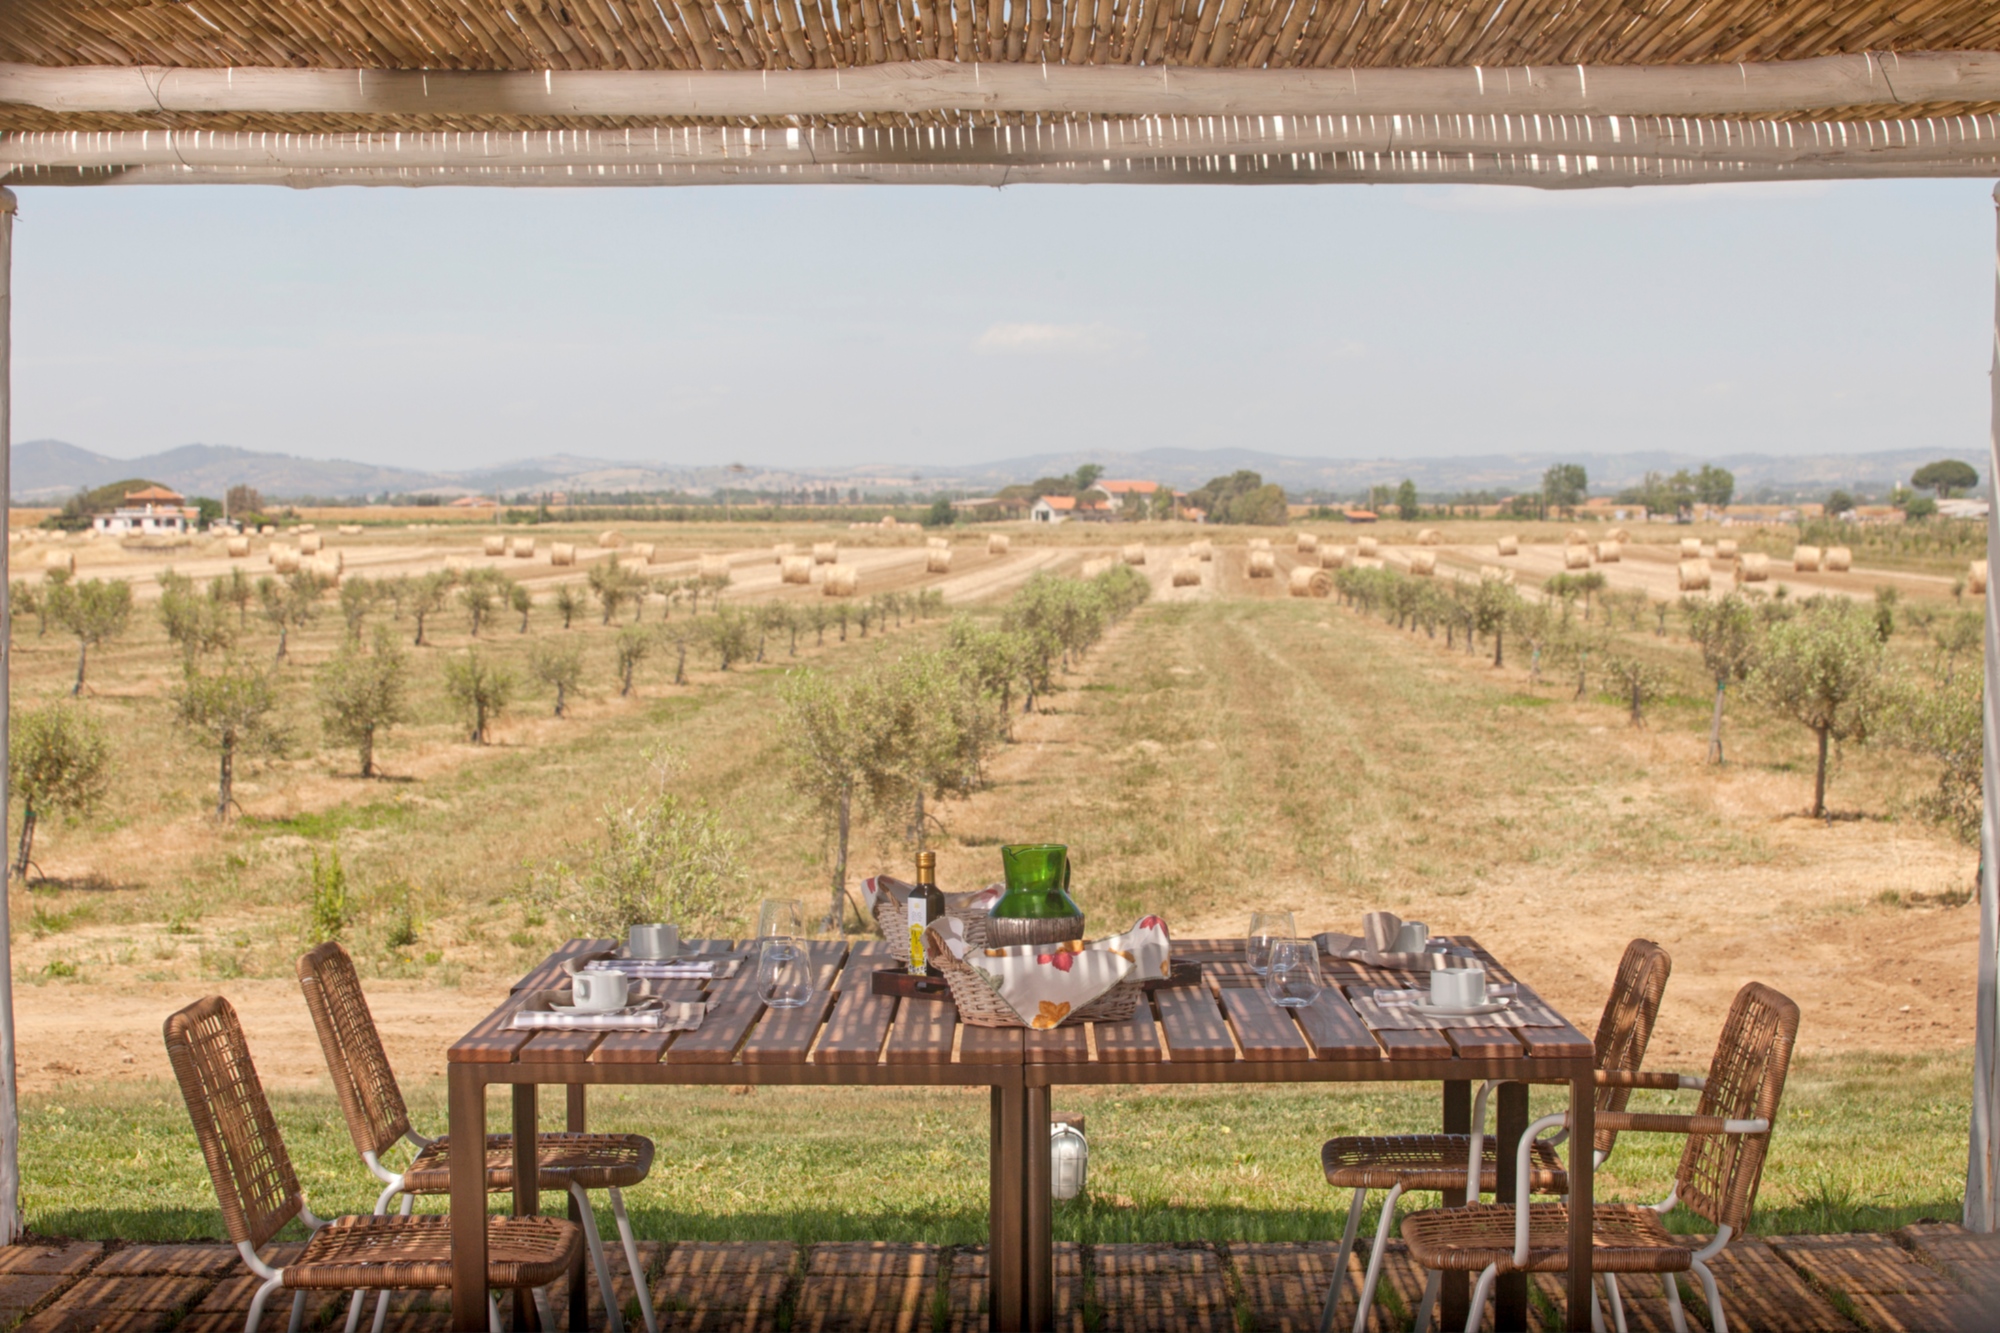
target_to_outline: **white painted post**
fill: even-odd
[[[23,1232],[18,1154],[19,1125],[11,957],[11,928],[6,878],[0,872],[0,1244],[12,1244]],[[0,186],[0,534],[10,533],[11,451],[11,247],[16,198],[12,192]],[[11,627],[10,584],[11,550],[0,535],[0,854],[5,852],[11,804],[9,751]]]
[[[1996,1040],[2000,1040],[2000,855],[2000,737],[2000,637],[2000,582],[1989,576],[1986,592],[1983,795],[1979,957],[1977,970],[1975,1059],[1968,1169],[1964,1205],[1964,1225],[1973,1232],[1990,1233],[2000,1228],[2000,1067],[1996,1063]],[[1988,479],[1996,502],[1989,506],[1989,562],[2000,555],[2000,187],[1996,187],[1996,282],[1994,348],[1990,388],[1992,397]]]

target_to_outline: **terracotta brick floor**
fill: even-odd
[[[911,1333],[986,1333],[985,1249],[877,1243],[690,1243],[642,1245],[641,1258],[663,1329]],[[2000,1238],[1972,1236],[1955,1226],[1922,1225],[1889,1235],[1745,1237],[1730,1246],[1716,1266],[1732,1329],[1745,1333],[1941,1333],[2000,1328]],[[1058,1245],[1056,1251],[1056,1327],[1064,1333],[1129,1330],[1315,1333],[1336,1247],[1327,1244]],[[99,1329],[144,1333],[218,1333],[241,1328],[256,1287],[230,1246],[31,1243],[0,1250],[0,1329],[17,1324],[22,1333],[68,1333]],[[1407,1329],[1420,1298],[1422,1277],[1399,1244],[1385,1257],[1384,1291],[1369,1319],[1375,1333]],[[404,1333],[447,1328],[443,1293],[399,1293],[392,1298],[388,1328]],[[1667,1301],[1657,1279],[1643,1279],[1623,1289],[1632,1333],[1669,1328]],[[314,1294],[307,1303],[307,1328],[340,1327],[347,1303],[339,1294]],[[1530,1314],[1536,1329],[1560,1305],[1561,1279],[1543,1274]],[[636,1293],[614,1246],[614,1283],[630,1329],[638,1330]],[[1364,1254],[1352,1259],[1336,1327],[1350,1328]],[[1692,1328],[1709,1327],[1697,1284],[1682,1283]],[[265,1316],[266,1329],[283,1328],[290,1302],[277,1299]],[[559,1283],[552,1302],[566,1328],[567,1289]],[[603,1305],[590,1284],[591,1325],[602,1327]],[[280,1244],[268,1257],[277,1264],[297,1250]]]

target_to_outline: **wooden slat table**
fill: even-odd
[[[883,943],[815,943],[815,995],[805,1008],[767,1012],[756,997],[753,966],[721,982],[700,983],[714,1004],[698,1031],[683,1033],[530,1033],[511,1029],[511,1016],[532,991],[560,984],[564,961],[610,945],[580,939],[564,946],[515,986],[509,998],[448,1050],[454,1267],[454,1328],[486,1328],[484,1143],[488,1085],[509,1084],[517,1149],[515,1212],[536,1213],[540,1206],[531,1159],[539,1086],[565,1086],[570,1130],[585,1129],[585,1089],[592,1084],[982,1085],[991,1089],[989,1307],[996,1332],[1048,1329],[1053,1319],[1049,1126],[1051,1089],[1059,1084],[1432,1081],[1444,1085],[1444,1130],[1468,1131],[1471,1081],[1502,1079],[1500,1135],[1517,1137],[1526,1124],[1526,1083],[1567,1083],[1571,1088],[1569,1328],[1589,1328],[1593,1043],[1523,986],[1523,1007],[1540,1006],[1555,1027],[1375,1032],[1347,1001],[1344,987],[1411,985],[1415,977],[1323,958],[1328,988],[1311,1008],[1284,1011],[1268,1002],[1234,941],[1176,941],[1173,954],[1204,963],[1203,986],[1156,991],[1130,1021],[1043,1032],[961,1026],[950,1003],[875,997],[867,981],[874,970],[893,965]],[[1462,939],[1501,980],[1519,980],[1470,940]],[[1512,1154],[1502,1153],[1502,1197],[1511,1197]],[[727,940],[691,945],[703,954],[731,952]],[[1503,1293],[1502,1324],[1525,1288]],[[1463,1322],[1463,1282],[1455,1299]]]

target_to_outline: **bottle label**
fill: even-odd
[[[910,972],[921,973],[925,971],[927,962],[924,945],[924,937],[927,926],[927,904],[923,898],[914,892],[907,901],[908,924],[910,948]]]

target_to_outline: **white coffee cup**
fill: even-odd
[[[1395,938],[1393,951],[1405,953],[1422,953],[1430,937],[1426,922],[1404,922],[1399,929]]]
[[[628,999],[629,983],[627,976],[622,972],[611,970],[578,972],[572,980],[573,1007],[578,1011],[596,1013],[609,1012],[624,1007]]]
[[[1457,1008],[1468,1008],[1484,1004],[1487,999],[1487,977],[1482,967],[1437,968],[1430,972],[1430,1000],[1433,1005]]]
[[[677,926],[665,922],[630,925],[628,932],[627,950],[630,957],[648,959],[669,959],[677,956],[679,943]]]

